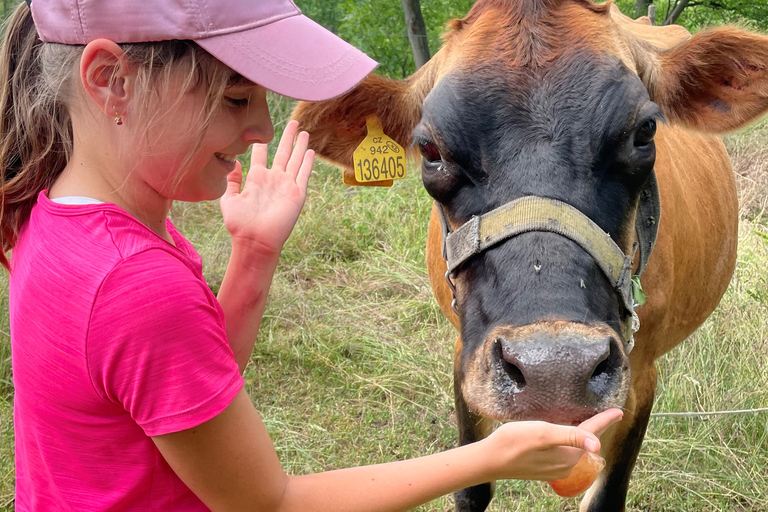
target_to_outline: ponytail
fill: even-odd
[[[70,57],[58,58],[58,73],[44,73],[41,54],[46,46],[60,46],[43,44],[37,34],[28,5],[22,2],[7,21],[0,51],[0,138],[0,235],[3,251],[0,255],[0,264],[10,271],[10,264],[5,253],[14,247],[21,228],[28,217],[40,191],[49,187],[64,168],[72,150],[72,131],[69,113],[59,97],[69,88],[65,86],[72,69],[62,61],[74,62]],[[79,53],[75,46],[58,52],[76,57]]]

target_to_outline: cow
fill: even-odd
[[[293,113],[318,155],[343,167],[345,183],[354,184],[353,152],[366,136],[366,118],[377,117],[387,135],[422,157],[421,178],[434,203],[427,240],[427,267],[434,294],[443,312],[459,332],[454,351],[454,388],[460,445],[487,437],[497,421],[539,420],[573,425],[608,407],[623,407],[625,418],[602,438],[605,469],[581,501],[580,511],[624,511],[630,477],[647,427],[657,382],[655,360],[686,339],[715,309],[732,276],[736,259],[738,212],[734,176],[720,134],[743,126],[768,111],[768,37],[732,27],[711,28],[693,35],[679,26],[652,26],[647,18],[632,21],[612,5],[582,0],[477,0],[466,17],[448,23],[441,48],[428,63],[406,80],[393,80],[372,74],[345,96],[319,103],[300,103]],[[493,482],[456,492],[456,511],[484,511],[493,496]],[[647,297],[644,306],[636,277],[642,272],[641,283]]]

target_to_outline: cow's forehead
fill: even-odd
[[[654,116],[658,111],[638,77],[613,55],[588,51],[574,50],[561,56],[548,67],[534,72],[527,68],[507,68],[490,65],[455,70],[442,77],[424,101],[421,127],[430,133],[452,160],[468,168],[486,167],[477,158],[489,159],[489,152],[500,153],[507,159],[510,152],[517,154],[525,151],[525,147],[547,141],[556,147],[559,141],[570,140],[569,146],[582,145],[587,153],[599,152],[599,146],[637,122],[640,117]]]
[[[612,53],[622,60],[627,59],[626,52],[616,39],[609,4],[595,5],[588,0],[478,0],[464,20],[457,20],[450,25],[450,31],[446,36],[446,46],[454,55],[451,64],[463,67],[484,66],[490,61],[502,66],[535,68],[546,67],[565,52],[578,48]]]

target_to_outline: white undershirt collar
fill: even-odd
[[[60,204],[71,205],[81,205],[98,204],[102,204],[103,202],[89,197],[81,196],[66,196],[64,197],[54,198],[50,201]]]

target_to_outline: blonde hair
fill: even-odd
[[[22,2],[6,22],[0,53],[0,163],[0,235],[3,251],[0,255],[0,264],[10,270],[10,265],[5,252],[14,247],[20,230],[28,217],[40,191],[50,187],[65,167],[72,153],[73,140],[70,107],[74,98],[75,69],[85,47],[41,42],[38,36],[28,6]],[[121,45],[126,57],[137,69],[137,90],[143,93],[139,119],[132,120],[148,126],[157,121],[157,102],[163,99],[161,93],[175,73],[187,69],[185,88],[202,87],[206,94],[198,131],[194,134],[199,145],[227,86],[247,82],[191,41],[163,41]],[[194,157],[194,152],[186,157],[180,169]]]

